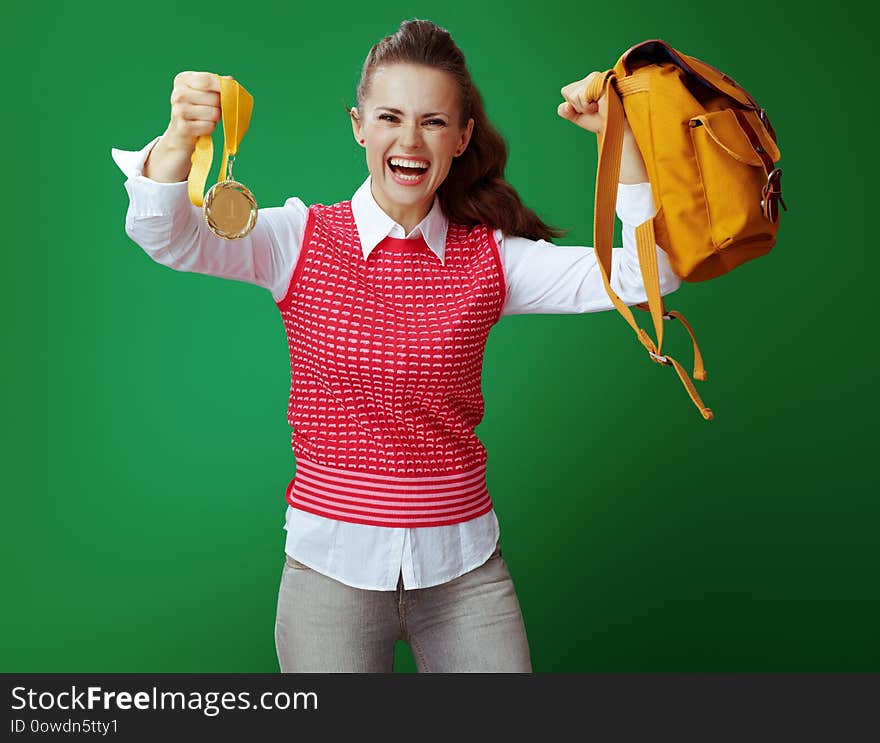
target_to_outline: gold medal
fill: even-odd
[[[256,223],[257,215],[257,205],[254,196],[246,186],[232,179],[231,165],[228,179],[220,181],[211,187],[205,197],[204,204],[204,213],[208,226],[216,235],[231,240],[238,239],[247,235]]]
[[[221,238],[232,240],[244,237],[252,230],[256,222],[258,210],[256,201],[249,188],[232,179],[232,169],[239,145],[248,128],[253,107],[253,98],[240,84],[231,78],[220,77],[221,99],[221,115],[224,133],[224,150],[218,182],[213,185],[202,201],[202,195],[213,158],[213,142],[210,135],[202,135],[197,140],[188,181],[188,191],[192,204],[203,207],[205,219],[212,232]]]

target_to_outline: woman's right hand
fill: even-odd
[[[175,183],[187,180],[191,169],[191,160],[198,138],[203,135],[211,135],[221,117],[220,80],[218,75],[208,72],[186,71],[177,74],[174,79],[171,97],[171,115],[169,125],[157,144],[151,151],[144,165],[143,176],[158,182]]]
[[[181,149],[194,150],[196,141],[200,136],[212,134],[221,116],[220,87],[219,76],[211,72],[183,71],[175,76],[170,100],[171,104],[171,116],[166,134],[169,144]]]

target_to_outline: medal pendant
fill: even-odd
[[[253,228],[256,222],[258,209],[254,196],[246,186],[234,180],[223,180],[213,185],[204,198],[204,213],[207,224],[214,234],[222,238],[233,240],[245,237]]]

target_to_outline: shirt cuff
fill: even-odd
[[[151,151],[161,138],[159,135],[139,150],[131,151],[111,148],[111,156],[116,164],[127,178],[124,184],[130,200],[129,216],[134,217],[163,216],[171,214],[183,204],[184,200],[188,205],[188,181],[165,183],[152,180],[143,175],[144,164]]]
[[[618,183],[616,211],[618,217],[624,224],[637,226],[655,215],[656,211],[650,182],[633,184]]]

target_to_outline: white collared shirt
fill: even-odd
[[[129,201],[124,230],[154,261],[179,271],[195,272],[256,284],[268,290],[276,303],[285,295],[305,232],[308,207],[298,198],[288,198],[283,206],[261,208],[254,229],[247,237],[231,242],[215,236],[206,226],[200,209],[189,202],[187,182],[159,183],[143,176],[143,164],[160,137],[156,137],[139,151],[111,149],[112,158],[125,175]],[[500,533],[494,510],[471,521],[438,527],[396,528],[356,524],[324,518],[287,506],[285,521],[287,554],[315,570],[354,587],[375,590],[395,590],[401,575],[405,589],[422,588],[445,583],[483,564],[493,552]],[[592,247],[558,246],[546,241],[506,235],[494,230],[508,287],[502,315],[534,313],[584,313],[612,309]],[[623,247],[612,250],[611,287],[627,305],[646,301],[635,243],[635,227],[655,213],[650,183],[617,186],[617,215],[621,219]],[[369,175],[350,199],[365,259],[384,237],[413,238],[421,235],[440,262],[444,260],[448,222],[436,196],[431,211],[408,233],[378,206],[371,192]],[[657,245],[661,295],[678,289],[681,281],[672,271],[665,252]]]

